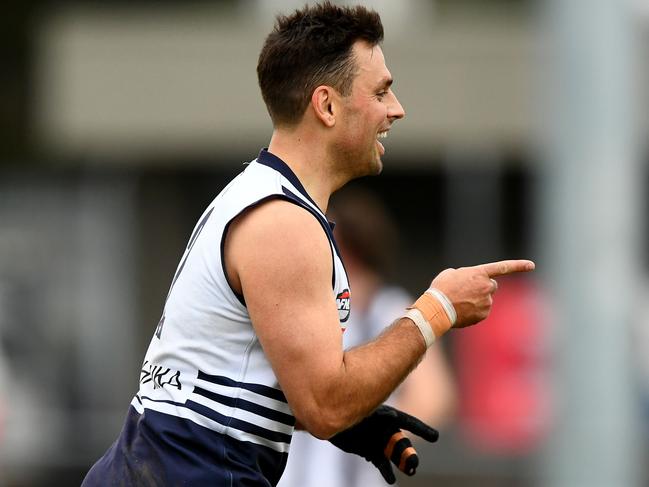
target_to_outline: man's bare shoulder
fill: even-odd
[[[272,199],[250,209],[238,217],[231,225],[226,238],[225,252],[226,266],[230,278],[235,287],[240,287],[242,280],[261,282],[264,275],[273,275],[278,285],[284,276],[289,281],[299,277],[320,281],[321,276],[331,277],[332,267],[331,251],[328,239],[319,221],[309,211],[294,203],[281,199]]]
[[[304,243],[311,247],[318,247],[318,242],[323,248],[328,248],[327,238],[318,219],[306,209],[294,203],[279,198],[267,201],[248,209],[234,221],[229,232],[232,236],[237,235],[254,239],[248,243],[259,246],[263,243],[281,243],[285,251],[287,245],[298,246]]]

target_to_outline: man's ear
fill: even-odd
[[[335,90],[331,86],[321,85],[314,90],[311,100],[311,105],[314,111],[316,118],[322,122],[326,127],[332,127],[335,125],[336,119],[335,115],[337,106],[337,99]]]

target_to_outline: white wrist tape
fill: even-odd
[[[431,325],[429,323],[424,317],[420,310],[416,308],[411,308],[406,311],[404,316],[412,320],[417,327],[418,327],[424,338],[427,349],[433,344],[435,340],[435,336],[432,329]]]
[[[442,304],[452,326],[454,325],[457,319],[456,311],[453,305],[446,295],[438,289],[434,288],[429,288],[426,292],[434,296]]]

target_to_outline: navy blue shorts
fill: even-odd
[[[82,483],[82,487],[117,486],[129,487],[194,486],[271,487],[277,484],[285,467],[288,454],[278,452],[264,446],[238,440],[203,427],[185,419],[146,409],[141,416],[131,405],[124,426],[119,437],[110,448],[93,466]]]

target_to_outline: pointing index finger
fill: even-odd
[[[535,266],[534,262],[527,260],[505,260],[491,263],[483,264],[480,267],[487,273],[489,277],[496,277],[519,272],[528,272],[534,270]]]

